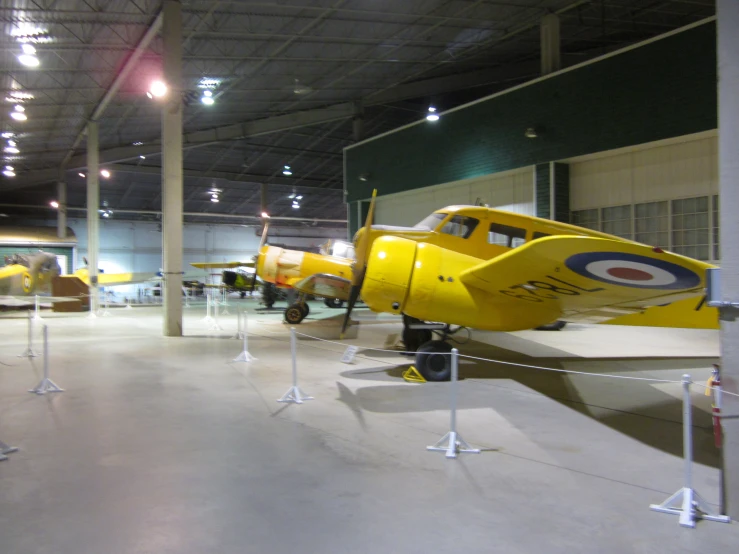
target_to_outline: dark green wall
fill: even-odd
[[[711,22],[581,68],[535,83],[443,116],[437,123],[425,122],[345,150],[347,202],[369,198],[374,187],[383,195],[641,143],[713,129],[717,127],[715,23]],[[534,126],[540,135],[534,139],[525,138],[524,130]],[[367,182],[359,181],[359,174],[369,174]]]

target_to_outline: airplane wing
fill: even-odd
[[[234,268],[243,267],[255,267],[255,261],[247,261],[245,262],[203,262],[191,263],[191,265],[197,268],[204,269]]]
[[[155,273],[120,273],[116,274],[110,273],[98,273],[98,286],[109,286],[129,284],[139,283],[158,278]],[[76,274],[60,276],[61,279],[79,279],[86,285],[90,285],[89,275],[86,270],[79,270]]]
[[[0,268],[0,279],[5,278],[11,277],[17,275],[21,275],[29,269],[21,265],[13,264]]]
[[[337,298],[343,300],[348,300],[352,281],[332,274],[324,274],[318,273],[302,279],[298,278],[288,280],[287,284],[301,292],[327,298]]]
[[[661,311],[657,307],[677,303],[682,307],[695,306],[686,299],[694,298],[697,306],[698,297],[703,294],[705,269],[715,266],[676,254],[636,243],[594,237],[568,236],[552,236],[530,242],[505,254],[467,269],[459,275],[465,285],[516,300],[522,308],[540,309],[546,306],[559,314],[559,319],[597,323],[630,314],[640,314],[650,307],[650,317],[640,319],[655,325],[667,325],[674,309]],[[690,326],[703,327],[702,318]]]

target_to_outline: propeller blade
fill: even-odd
[[[268,234],[269,222],[268,217],[264,217],[264,224],[258,252],[254,259],[255,263],[254,270],[250,286],[250,292],[254,292],[256,284],[258,269],[259,262],[259,258],[261,254],[262,248],[265,246]]]
[[[352,286],[350,292],[349,298],[340,336],[343,339],[350,322],[351,313],[360,294],[368,261],[370,246],[370,232],[374,216],[374,212],[376,201],[377,190],[373,189],[371,201],[364,227],[364,231],[361,235],[355,250],[355,259],[353,266]]]

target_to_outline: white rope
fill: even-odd
[[[652,382],[681,384],[681,380],[661,379],[618,375],[594,373],[532,365],[478,357],[460,354],[459,357],[486,362],[547,371],[578,375],[600,377],[606,377],[619,379]],[[297,335],[303,336],[311,339],[338,345],[344,348],[351,346],[340,342],[324,339],[296,331]],[[391,350],[369,347],[357,346],[358,349],[375,351],[390,352],[400,354],[416,354],[416,352]],[[723,391],[730,395],[739,396],[739,394]],[[450,353],[441,352],[436,354],[445,355],[452,355]],[[704,387],[702,383],[694,383]]]
[[[739,394],[724,390],[725,389],[712,385],[708,385],[698,382],[691,381],[691,383],[702,387],[706,389],[712,389],[710,390],[715,391],[720,388],[721,392],[721,394],[726,394],[734,396],[739,397]]]

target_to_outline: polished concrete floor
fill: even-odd
[[[339,362],[345,345],[303,337],[297,342],[300,386],[315,399],[298,406],[276,403],[291,385],[288,331],[279,312],[263,313],[249,300],[233,303],[249,309],[249,351],[259,359],[249,364],[232,362],[241,350],[234,313],[220,318],[221,331],[209,331],[202,305],[185,309],[185,338],[161,338],[161,308],[111,309],[111,316],[91,320],[81,315],[43,314],[49,331],[51,376],[66,392],[39,396],[25,392],[40,379],[44,360],[16,358],[25,348],[26,322],[21,314],[0,314],[0,439],[21,449],[0,464],[0,554],[242,553],[246,552],[417,553],[427,552],[584,553],[711,552],[734,551],[739,540],[739,526],[701,522],[695,530],[679,528],[676,517],[649,511],[649,503],[660,502],[682,486],[680,384],[548,372],[514,365],[524,364],[603,374],[675,380],[688,371],[696,381],[706,379],[719,348],[716,332],[573,326],[560,332],[476,333],[459,347],[462,354],[497,359],[498,363],[461,359],[458,432],[484,452],[452,460],[425,450],[449,429],[448,384],[406,384],[399,375],[409,361],[396,353],[365,349],[393,345],[401,328],[397,319],[357,310],[358,327],[347,343],[362,346],[353,364]],[[712,440],[709,400],[695,387],[695,488],[710,501],[718,501],[718,456]],[[298,331],[318,338],[335,339],[341,312],[316,304]]]

